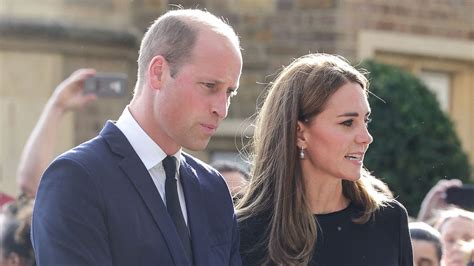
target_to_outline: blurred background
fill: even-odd
[[[141,0],[0,0],[0,190],[12,195],[18,194],[15,178],[21,152],[47,100],[57,85],[75,70],[82,67],[90,67],[102,72],[122,72],[129,76],[129,93],[123,98],[101,98],[80,112],[69,114],[61,125],[56,149],[58,154],[97,135],[107,119],[116,120],[131,98],[135,81],[138,50],[142,35],[152,21],[174,5],[206,9],[219,16],[225,17],[241,37],[244,66],[238,95],[232,99],[228,117],[223,123],[205,151],[193,154],[205,161],[230,160],[245,163],[242,148],[252,136],[252,118],[268,84],[279,70],[293,59],[309,52],[322,52],[342,55],[356,65],[370,58],[369,70],[377,72],[377,64],[387,64],[402,70],[403,76],[390,75],[397,82],[388,84],[387,75],[376,75],[383,78],[381,82],[370,78],[375,87],[390,88],[389,93],[382,96],[385,102],[378,107],[390,111],[390,118],[407,112],[402,105],[391,105],[390,97],[403,89],[406,75],[414,79],[417,87],[435,100],[435,105],[424,105],[421,100],[409,107],[408,114],[428,114],[407,124],[408,130],[398,132],[393,128],[377,128],[377,123],[381,124],[388,120],[386,116],[374,119],[374,153],[369,149],[366,165],[399,195],[402,202],[413,202],[414,207],[439,178],[457,178],[473,181],[474,144],[474,0],[402,0],[394,1],[372,0],[211,0],[189,1]],[[429,139],[432,146],[421,145],[399,132],[413,132],[412,128],[423,128],[417,137]],[[447,126],[448,133],[430,137],[438,122]],[[435,169],[437,174],[409,169],[409,163]],[[430,158],[409,156],[425,148],[425,154],[441,154]],[[383,152],[390,145],[407,153]],[[401,172],[390,172],[395,166],[386,163],[394,161]],[[407,95],[403,102],[425,96]],[[452,150],[439,143],[451,142]],[[419,196],[412,200],[406,198],[413,193]],[[403,145],[396,142],[397,138],[406,140]],[[408,206],[409,211],[415,212],[417,208]],[[439,118],[429,115],[439,112]],[[458,163],[448,163],[452,158]],[[385,158],[383,163],[376,159]]]

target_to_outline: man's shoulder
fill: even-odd
[[[185,163],[191,167],[196,173],[209,175],[221,178],[221,177],[218,171],[208,164],[197,158],[185,152],[182,152],[182,157]]]
[[[93,138],[86,141],[67,151],[60,155],[57,159],[68,159],[76,161],[101,161],[107,158],[108,155],[114,153],[124,153],[121,148],[125,146],[128,142],[121,132],[113,123],[109,121],[106,124],[99,134]],[[126,150],[130,149],[130,147],[126,147]]]
[[[183,152],[182,155],[182,159],[187,167],[193,172],[195,176],[199,181],[203,189],[207,189],[209,193],[209,191],[220,191],[228,193],[228,189],[223,177],[217,170],[208,164],[197,158],[187,153]]]
[[[105,151],[109,151],[106,148],[106,144],[103,138],[99,135],[91,139],[82,143],[69,150],[58,156],[57,160],[63,159],[67,159],[75,161],[94,160],[101,157]]]

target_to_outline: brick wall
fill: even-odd
[[[355,62],[357,55],[357,36],[361,30],[376,30],[470,40],[474,40],[474,0],[421,0],[417,1],[405,0],[392,1],[378,0],[273,0],[243,0],[239,1],[225,0],[208,0],[198,3],[218,15],[226,16],[242,38],[244,68],[239,95],[231,106],[229,117],[246,117],[255,110],[255,101],[248,103],[248,99],[257,99],[264,87],[261,83],[265,84],[272,80],[273,76],[283,65],[287,65],[291,59],[310,52],[338,53]]]
[[[474,1],[470,0],[419,0],[415,1],[405,0],[390,1],[378,0],[345,0],[341,6],[339,12],[339,29],[346,37],[343,42],[339,43],[337,52],[348,57],[355,58],[357,33],[363,29],[367,29],[407,33],[411,34],[461,39],[470,40],[474,40]]]

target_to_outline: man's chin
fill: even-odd
[[[196,141],[187,145],[183,145],[183,149],[184,148],[188,150],[196,152],[203,151],[207,146],[210,140],[211,139],[207,139],[207,140]]]

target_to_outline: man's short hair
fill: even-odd
[[[157,55],[161,55],[166,59],[170,66],[171,70],[171,76],[174,76],[185,62],[190,59],[200,30],[210,30],[229,39],[239,50],[240,47],[239,39],[232,27],[226,23],[223,19],[217,17],[209,12],[197,9],[180,9],[169,11],[155,20],[153,24],[149,27],[142,40],[139,53],[138,64],[138,78],[136,90],[142,86],[148,66],[153,57]]]

